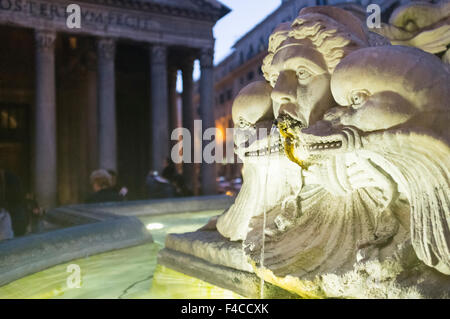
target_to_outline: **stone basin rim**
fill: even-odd
[[[46,216],[52,222],[67,227],[43,233],[34,234],[0,243],[0,287],[26,276],[75,259],[110,251],[144,244],[153,242],[153,238],[143,223],[139,220],[138,216],[154,216],[175,214],[185,212],[198,212],[208,210],[222,210],[231,205],[234,199],[228,196],[206,196],[202,197],[177,198],[141,201],[133,201],[117,203],[88,204],[63,206],[52,209]]]

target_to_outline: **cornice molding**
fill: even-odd
[[[169,5],[165,5],[161,3],[156,3],[139,0],[81,0],[80,2],[90,3],[95,4],[112,7],[135,10],[170,15],[211,21],[215,22],[231,11],[230,9],[223,5],[218,8],[213,6],[212,4],[205,0],[187,0],[189,1],[199,8],[199,10]]]

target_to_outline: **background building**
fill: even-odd
[[[80,29],[69,29],[66,24],[66,6],[74,1],[56,0],[1,0],[0,5],[0,139],[0,168],[6,168],[19,175],[27,190],[35,192],[42,206],[81,202],[90,190],[88,178],[91,171],[100,167],[118,171],[120,182],[129,187],[132,199],[142,195],[145,177],[150,169],[162,170],[165,160],[170,154],[170,131],[181,121],[184,127],[192,127],[194,110],[192,102],[193,92],[192,69],[195,58],[200,60],[201,74],[200,87],[202,118],[205,125],[214,125],[212,105],[213,97],[213,56],[214,40],[211,27],[230,10],[215,0],[136,0],[126,1],[80,0],[82,18]],[[214,167],[204,165],[201,169],[204,193],[214,192],[215,184]],[[177,112],[175,83],[178,69],[183,71],[183,99],[182,115]],[[193,178],[187,168],[184,173]]]

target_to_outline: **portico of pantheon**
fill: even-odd
[[[82,202],[89,191],[89,173],[96,168],[112,169],[118,172],[119,180],[128,187],[132,197],[143,193],[145,178],[149,170],[162,170],[171,148],[170,134],[179,124],[193,132],[194,117],[198,111],[204,129],[214,126],[213,103],[213,54],[214,42],[212,26],[230,10],[215,0],[0,0],[0,168],[9,169],[21,178],[26,190],[35,193],[40,204],[45,207],[70,203]],[[201,194],[212,194],[216,186],[214,164],[201,163]],[[193,107],[193,66],[196,59],[200,60],[200,110]],[[68,28],[66,7],[73,2],[81,7],[81,28]],[[182,73],[183,86],[181,115],[176,110],[176,80],[179,69]],[[186,182],[192,185],[194,177],[193,164],[183,164],[183,174]]]

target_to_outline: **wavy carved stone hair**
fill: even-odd
[[[368,41],[366,36],[358,19],[351,14],[339,8],[316,7],[302,9],[292,24],[288,23],[283,23],[278,26],[270,36],[269,41],[268,55],[263,60],[262,70],[265,77],[269,82],[269,74],[268,69],[276,53],[285,46],[294,45],[297,40],[309,39],[316,50],[320,52],[323,56],[329,73],[331,74],[341,59],[351,52],[357,49],[368,46]]]

